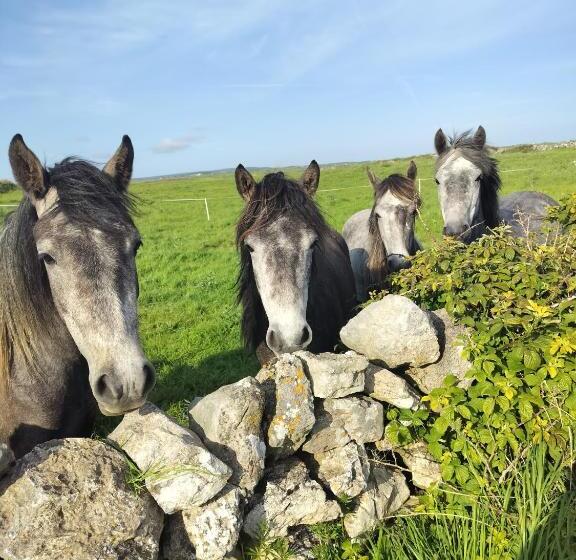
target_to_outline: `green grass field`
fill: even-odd
[[[256,373],[258,366],[256,358],[243,350],[239,330],[240,311],[236,303],[235,285],[238,263],[234,242],[234,227],[243,206],[231,174],[220,173],[187,178],[152,182],[134,182],[132,188],[141,200],[138,223],[144,242],[138,260],[141,291],[140,301],[141,333],[146,352],[157,368],[158,382],[151,399],[183,420],[186,400],[212,391],[222,385]],[[558,198],[576,190],[576,149],[557,149],[543,152],[506,152],[498,155],[505,193],[520,190],[539,190]],[[323,167],[317,199],[329,222],[339,230],[353,213],[371,205],[372,195],[365,172],[366,163]],[[417,225],[419,238],[426,244],[440,237],[442,225],[433,176],[433,156],[416,157],[423,201],[420,220]],[[405,173],[410,159],[369,162],[373,170],[383,177],[394,172]],[[166,202],[171,199],[208,197],[211,221],[207,220],[203,201]],[[20,198],[19,191],[0,194],[0,204],[16,203]],[[301,169],[288,169],[287,173],[298,177]],[[0,219],[11,209],[0,207]]]

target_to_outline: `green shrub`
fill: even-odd
[[[18,186],[13,183],[9,181],[4,180],[0,180],[0,194],[1,194],[17,190]]]
[[[387,435],[395,443],[403,444],[417,438],[425,439],[433,456],[441,463],[443,480],[462,491],[447,497],[457,505],[470,503],[470,496],[506,479],[534,443],[545,442],[551,456],[559,460],[567,449],[570,431],[576,424],[576,229],[568,227],[564,234],[551,236],[547,244],[541,245],[530,239],[512,238],[504,227],[468,246],[454,240],[445,240],[414,257],[412,267],[392,277],[390,291],[403,294],[429,309],[446,308],[457,320],[471,327],[471,338],[465,341],[465,355],[474,364],[468,375],[474,380],[468,391],[458,387],[456,377],[449,375],[442,386],[425,397],[431,412],[389,411]],[[572,226],[576,219],[576,195],[552,212],[552,218],[567,226]]]

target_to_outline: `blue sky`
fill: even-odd
[[[72,153],[102,163],[116,147],[123,133],[130,134],[136,149],[135,176],[143,176],[230,167],[242,161],[246,166],[305,164],[315,157],[320,163],[376,159],[430,152],[437,127],[449,132],[484,125],[493,145],[576,138],[576,4],[573,0],[537,2],[491,0],[471,2],[312,0],[301,2],[274,0],[53,0],[49,1],[0,0],[0,147],[17,131],[48,165]],[[11,176],[6,155],[0,158],[0,177]]]

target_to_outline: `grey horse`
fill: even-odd
[[[486,144],[486,133],[483,127],[479,126],[475,134],[467,132],[448,139],[440,128],[435,135],[435,147],[437,154],[435,179],[438,186],[438,195],[444,223],[444,235],[457,237],[467,244],[474,241],[493,228],[503,224],[511,225],[513,236],[524,236],[531,232],[539,232],[548,207],[558,204],[554,199],[543,193],[531,191],[517,192],[499,199],[500,180],[497,161],[490,156]]]
[[[125,135],[120,146],[103,171],[83,160],[67,159],[47,170],[18,134],[10,143],[9,156],[14,176],[26,195],[16,211],[8,219],[0,239],[0,442],[6,442],[18,458],[39,443],[56,438],[90,435],[98,408],[106,415],[118,415],[141,406],[154,383],[154,369],[144,355],[138,336],[137,307],[138,286],[135,257],[141,243],[139,234],[131,218],[133,200],[127,191],[132,172],[133,150],[130,139]]]
[[[357,297],[363,302],[367,299],[371,290],[382,288],[387,274],[408,266],[407,257],[414,254],[422,248],[414,233],[415,216],[419,209],[421,201],[415,186],[417,170],[415,163],[411,161],[407,171],[407,175],[393,174],[382,181],[367,167],[367,173],[374,190],[374,202],[372,208],[357,212],[344,225],[343,236],[349,248],[351,261],[355,279]]]

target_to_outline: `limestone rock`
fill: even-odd
[[[365,443],[377,441],[382,438],[384,427],[384,410],[382,404],[368,397],[347,397],[339,399],[326,399],[323,404],[324,411],[331,415],[333,420],[339,421],[351,438],[353,440],[359,443]]]
[[[383,467],[373,467],[372,474],[367,490],[358,497],[354,511],[345,515],[344,520],[344,526],[349,536],[353,538],[357,537],[376,528],[378,523],[399,509],[410,496],[410,492],[403,475],[396,471]]]
[[[259,373],[257,378],[262,384],[266,394],[266,409],[265,413],[267,429],[268,452],[277,458],[287,457],[301,447],[315,422],[313,398],[310,382],[306,376],[303,363],[296,355],[284,354],[275,363],[264,368]]]
[[[239,537],[242,524],[241,497],[241,492],[239,488],[227,485],[222,493],[206,504],[182,512],[185,529],[195,549],[198,560],[222,560],[235,548]]]
[[[248,491],[252,491],[263,474],[266,448],[261,431],[261,426],[265,401],[264,392],[257,380],[249,376],[233,384],[224,386],[201,399],[194,401],[189,411],[190,427],[194,432],[200,435],[206,447],[216,456],[233,469],[233,474],[229,482],[235,484]]]
[[[14,456],[10,448],[6,444],[0,443],[0,478],[7,472],[10,466],[14,460]]]
[[[160,551],[159,560],[196,560],[195,550],[185,529],[182,511],[165,517],[165,524],[160,543]]]
[[[163,526],[163,513],[147,492],[136,493],[126,482],[128,471],[127,462],[123,454],[100,441],[79,439],[53,440],[39,445],[21,459],[0,482],[0,556],[6,560],[60,560],[66,558],[77,560],[118,560],[127,558],[156,560],[158,553],[158,544]]]
[[[366,372],[366,392],[371,397],[379,401],[385,402],[399,408],[417,410],[421,405],[420,400],[420,396],[410,385],[406,380],[388,370],[374,365],[370,365]]]
[[[441,481],[441,473],[440,466],[434,459],[429,452],[425,442],[416,442],[397,449],[397,451],[412,474],[412,481],[415,486],[424,489],[428,489],[431,485]]]
[[[317,474],[318,479],[326,485],[335,496],[355,497],[366,489],[370,472],[369,460],[363,445],[351,441],[345,447],[333,449],[324,453],[314,454],[314,459],[318,465]]]
[[[255,496],[252,506],[245,518],[244,531],[252,537],[257,537],[260,528],[264,523],[267,528],[269,536],[274,537],[286,536],[289,528],[301,525],[311,525],[336,519],[341,515],[340,506],[334,501],[328,500],[325,493],[320,484],[309,477],[307,469],[303,462],[294,458],[290,458],[276,465],[265,474],[266,482],[263,494]]]
[[[108,437],[122,448],[144,474],[146,487],[164,511],[169,514],[203,504],[220,492],[232,474],[231,469],[206,449],[197,435],[173,421],[152,403],[146,403],[143,407],[126,415],[117,428]]]
[[[366,358],[354,352],[348,352],[344,354],[323,353],[315,355],[305,350],[295,353],[303,362],[312,386],[313,393],[316,398],[338,398],[357,393],[363,392],[365,380],[364,372],[370,363]]]
[[[440,357],[440,349],[436,332],[428,314],[406,297],[392,294],[386,296],[381,300],[370,304],[362,310],[344,326],[340,333],[341,339],[345,345],[371,359],[383,362],[387,367],[392,369],[405,364],[417,367],[436,362]]]
[[[463,348],[461,339],[470,336],[465,326],[456,324],[453,318],[443,309],[429,313],[437,331],[441,350],[441,359],[437,362],[424,367],[413,367],[408,369],[407,373],[424,393],[429,394],[433,389],[441,387],[444,379],[447,375],[454,374],[460,381],[457,386],[469,388],[473,380],[466,378],[466,374],[472,366],[470,362],[462,357]]]
[[[325,452],[337,448],[345,447],[352,439],[345,426],[342,418],[338,416],[334,417],[329,413],[325,411],[322,404],[318,404],[315,412],[317,420],[309,435],[308,439],[301,449],[306,452],[313,454]]]

